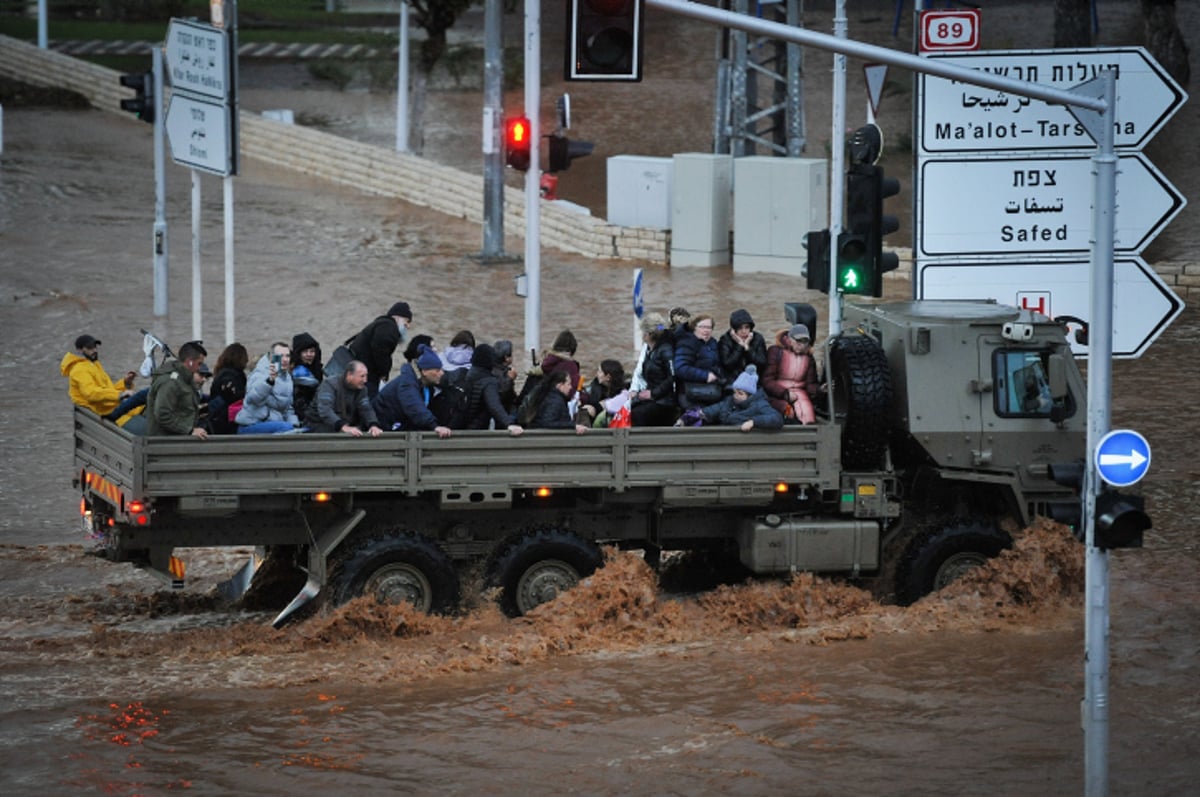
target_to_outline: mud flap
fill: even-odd
[[[231,577],[218,583],[217,588],[218,594],[227,601],[234,602],[240,599],[248,589],[261,562],[261,558],[256,553],[251,555],[248,561]]]
[[[302,607],[319,594],[327,579],[327,557],[363,519],[366,515],[366,510],[360,509],[343,522],[334,526],[324,533],[309,549],[308,579],[299,592],[271,623],[274,628],[281,628],[289,616]]]
[[[183,589],[185,585],[185,566],[182,560],[172,555],[173,547],[151,547],[149,551],[149,561],[138,566],[175,590]]]

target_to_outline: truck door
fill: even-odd
[[[1058,426],[1051,416],[1073,417],[1076,407],[1074,399],[1070,394],[1057,400],[1052,396],[1048,374],[1051,350],[1045,347],[1034,348],[1000,347],[991,349],[988,358],[994,388],[985,408],[985,445],[991,452],[991,465],[1003,468],[1018,467],[1024,474],[1033,462],[1060,455],[1057,451]]]

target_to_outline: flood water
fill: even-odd
[[[137,365],[142,326],[176,342],[191,336],[187,178],[179,168],[170,171],[172,242],[171,316],[153,319],[149,253],[152,189],[147,130],[101,112],[18,110],[5,112],[5,150],[0,162],[0,440],[0,792],[7,794],[583,793],[678,794],[1056,794],[1082,791],[1082,554],[1058,529],[1037,528],[1015,554],[937,598],[904,610],[879,606],[852,586],[805,577],[695,595],[664,594],[636,555],[624,554],[581,587],[528,619],[508,621],[484,600],[453,618],[427,618],[363,603],[274,632],[267,614],[243,614],[218,604],[210,590],[240,562],[230,552],[184,551],[194,581],[181,594],[164,591],[147,574],[90,557],[78,532],[71,469],[70,407],[57,364],[75,336],[87,330],[104,341],[101,357],[113,373]],[[465,256],[480,247],[479,228],[397,202],[365,198],[249,162],[237,183],[237,336],[253,350],[308,329],[330,350],[397,298],[414,305],[414,329],[446,342],[461,327],[488,338],[522,339],[522,307],[511,286],[521,264],[482,266]],[[1198,470],[1190,449],[1196,425],[1194,356],[1200,317],[1190,308],[1138,362],[1117,364],[1114,424],[1135,425],[1156,448],[1145,492],[1155,525],[1142,549],[1112,555],[1111,792],[1116,794],[1194,795],[1200,745],[1200,588],[1196,587]],[[792,278],[587,260],[547,250],[543,256],[543,343],[566,326],[576,331],[585,370],[613,353],[632,364],[631,269],[645,266],[647,306],[711,311],[720,321],[745,306],[765,331],[783,326],[782,301],[817,299]],[[218,181],[205,179],[204,339],[217,351],[224,326]]]

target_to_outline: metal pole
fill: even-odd
[[[163,100],[163,56],[161,48],[155,46],[152,50],[152,68],[154,88],[155,117],[153,141],[153,152],[155,175],[155,219],[153,227],[153,267],[154,315],[161,318],[167,316],[169,310],[168,299],[168,249],[167,226],[165,215],[165,144],[164,140],[165,118],[165,106]]]
[[[39,49],[48,49],[48,5],[47,0],[38,0],[38,15],[37,38]]]
[[[846,113],[846,55],[836,52],[833,61],[833,77],[831,137],[829,229],[830,233],[829,282],[829,338],[840,334],[843,305],[843,295],[837,288],[837,269],[838,241],[842,228],[842,214],[844,186],[844,172]],[[834,34],[838,40],[847,41],[848,25],[844,0],[837,0],[835,5]]]
[[[201,193],[200,174],[198,170],[191,168],[192,230],[192,339],[196,340],[201,339],[202,293],[201,264]]]
[[[234,332],[235,306],[234,230],[234,206],[233,177],[227,175],[223,180],[224,218],[224,237],[225,281],[224,286],[225,308],[225,344],[231,343],[236,339]]]
[[[396,126],[396,152],[409,152],[408,90],[409,84],[409,3],[402,2],[400,8],[398,43]]]
[[[911,213],[910,217],[912,236],[910,282],[912,299],[917,300],[919,291],[919,268],[916,239],[920,209],[919,198],[920,179],[919,168],[919,146],[913,146],[911,156]],[[925,6],[924,0],[914,0],[912,40],[911,50],[915,53],[919,53],[920,18]],[[911,114],[911,140],[917,143],[920,139],[917,102],[910,104]],[[912,71],[911,76],[912,97],[918,97],[921,77],[920,72]]]
[[[1108,708],[1109,632],[1109,552],[1095,548],[1095,504],[1101,485],[1094,464],[1094,453],[1099,442],[1110,429],[1110,411],[1112,368],[1113,286],[1114,266],[1113,259],[1117,158],[1114,152],[1114,136],[1115,72],[1102,73],[1104,99],[1111,111],[1102,117],[1100,147],[1093,159],[1095,186],[1091,264],[1091,326],[1088,359],[1088,416],[1084,519],[1086,532],[1085,593],[1085,793],[1091,797],[1101,797],[1108,792],[1108,749],[1109,731]]]
[[[484,182],[483,205],[483,239],[481,259],[504,257],[504,173],[504,167],[501,142],[503,119],[503,86],[502,13],[501,0],[485,0],[484,99],[482,133],[483,172]]]
[[[1102,99],[1083,96],[1049,86],[1012,79],[1004,76],[954,65],[949,61],[922,58],[908,53],[858,42],[780,23],[725,11],[685,0],[645,0],[647,6],[703,21],[817,48],[971,84],[1014,93],[1061,105],[1070,105],[1100,112],[1107,107]]]
[[[537,350],[540,344],[540,142],[540,0],[525,0],[525,113],[530,125],[530,165],[525,178],[526,229],[525,252],[527,293],[525,319],[525,351]]]

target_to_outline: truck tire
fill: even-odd
[[[405,533],[371,537],[351,547],[335,560],[330,574],[330,599],[335,607],[362,595],[372,595],[381,603],[398,604],[408,602],[424,613],[445,613],[456,607],[459,600],[459,579],[453,563],[449,556],[431,540],[413,533]]]
[[[603,556],[598,546],[572,533],[553,529],[545,529],[527,533],[511,540],[499,550],[488,569],[485,581],[488,587],[500,587],[499,604],[503,612],[510,617],[522,616],[541,604],[554,599],[559,594],[577,585],[581,579],[591,574],[603,564]]]
[[[888,445],[893,394],[890,370],[886,355],[876,340],[866,335],[850,333],[837,336],[831,348],[831,367],[834,383],[835,410],[843,421],[842,444],[842,467],[849,470],[873,469],[879,466]]]
[[[968,571],[982,565],[1012,545],[1011,538],[989,521],[958,520],[946,525],[939,530],[916,539],[910,547],[897,572],[896,585],[896,598],[899,605],[907,605],[946,586]]]

